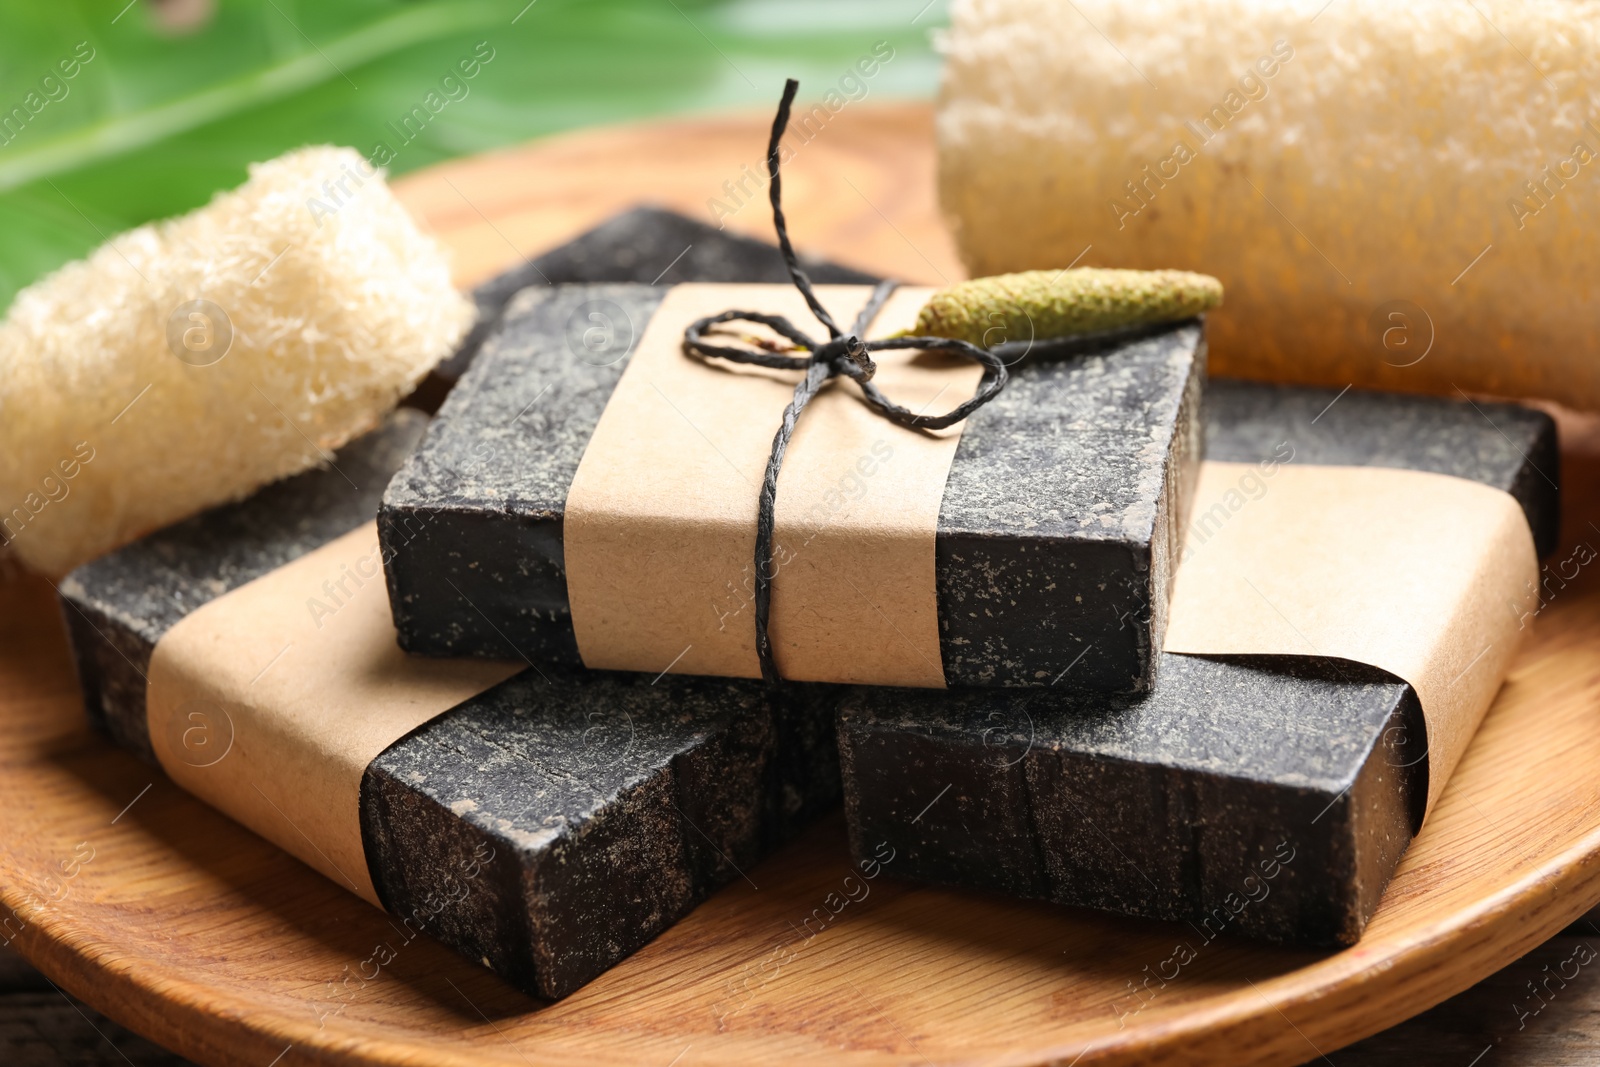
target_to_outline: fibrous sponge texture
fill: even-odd
[[[1216,275],[1227,289],[1227,306],[1209,318],[1214,372],[1342,386],[1540,396],[1600,409],[1600,345],[1594,325],[1600,271],[1600,108],[1587,87],[1600,84],[1600,3],[1579,0],[1463,3],[1440,0],[1253,0],[955,0],[938,122],[941,200],[971,274],[1058,268],[1077,261],[1105,266],[1188,269]]]
[[[422,234],[377,174],[351,150],[314,146],[253,167],[246,184],[188,215],[123,233],[20,293],[0,329],[0,541],[34,569],[54,575],[144,533],[331,459],[331,450],[369,429],[460,339],[471,321],[470,304],[453,288],[442,248]]]

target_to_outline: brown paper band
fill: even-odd
[[[784,315],[807,329],[814,320],[792,286],[695,284],[673,287],[647,325],[585,451],[566,501],[563,544],[573,624],[583,661],[589,668],[760,677],[754,639],[753,560],[759,489],[775,432],[799,374],[689,359],[682,351],[683,329],[696,319],[736,307]],[[779,478],[771,629],[778,671],[787,679],[942,688],[934,565],[938,512],[961,428],[921,434],[895,426],[865,406],[854,385],[835,380],[824,389],[801,418]],[[983,369],[975,363],[910,351],[879,351],[876,383],[904,406],[941,413],[973,394]],[[911,326],[929,290],[905,288],[893,294],[873,325],[878,337]],[[846,323],[865,305],[869,286],[819,286],[816,293],[837,319]]]
[[[370,523],[202,606],[175,625],[155,646],[148,674],[147,711],[151,741],[160,764],[174,782],[374,904],[380,903],[365,861],[358,800],[363,773],[374,758],[410,731],[513,674],[522,664],[407,657],[396,642],[374,523]]]
[[[1196,492],[1186,553],[1177,574],[1165,642],[1166,652],[1194,654],[1309,655],[1347,660],[1378,667],[1409,683],[1418,694],[1427,726],[1428,810],[1442,791],[1506,674],[1517,645],[1537,577],[1537,558],[1525,515],[1508,493],[1469,480],[1412,470],[1360,467],[1254,465],[1206,462]]]

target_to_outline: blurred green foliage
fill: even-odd
[[[358,0],[0,0],[0,308],[8,305],[17,289],[123,229],[194,207],[244,179],[247,164],[307,143],[347,143],[397,174],[445,159],[580,126],[655,115],[774,104],[786,75],[802,79],[802,99],[819,99],[881,40],[896,51],[863,91],[875,99],[931,95],[938,75],[928,31],[945,20],[941,0]]]

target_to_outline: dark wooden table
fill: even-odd
[[[1554,938],[1463,993],[1409,1021],[1312,1063],[1340,1067],[1589,1067],[1600,1064],[1600,911],[1599,907]],[[58,990],[11,949],[0,949],[0,1067],[182,1067],[189,1062],[116,1024]]]

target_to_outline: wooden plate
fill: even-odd
[[[175,789],[157,772],[87,733],[50,586],[17,577],[0,586],[0,890],[0,931],[54,980],[117,1020],[203,1063],[252,1065],[341,1064],[787,1064],[1298,1063],[1388,1026],[1461,990],[1556,932],[1600,897],[1600,583],[1589,569],[1545,584],[1550,600],[1487,721],[1357,949],[1326,955],[1221,940],[1204,946],[1190,927],[1115,919],[1077,910],[875,880],[867,897],[832,913],[827,904],[848,870],[841,822],[835,816],[581,992],[554,1006],[534,1003],[424,937],[408,943],[386,917]],[[765,115],[595,132],[439,168],[401,182],[406,201],[460,252],[461,277],[468,282],[643,198],[702,213],[760,159]],[[799,153],[789,178],[791,215],[803,246],[872,269],[933,282],[958,271],[933,209],[930,117],[924,108],[849,108]],[[1551,571],[1581,543],[1600,543],[1600,421],[1563,417],[1569,520]],[[767,219],[757,193],[729,224],[762,233]],[[1198,956],[1174,976],[1168,960],[1181,942]],[[822,932],[806,937],[801,922],[824,914]]]

